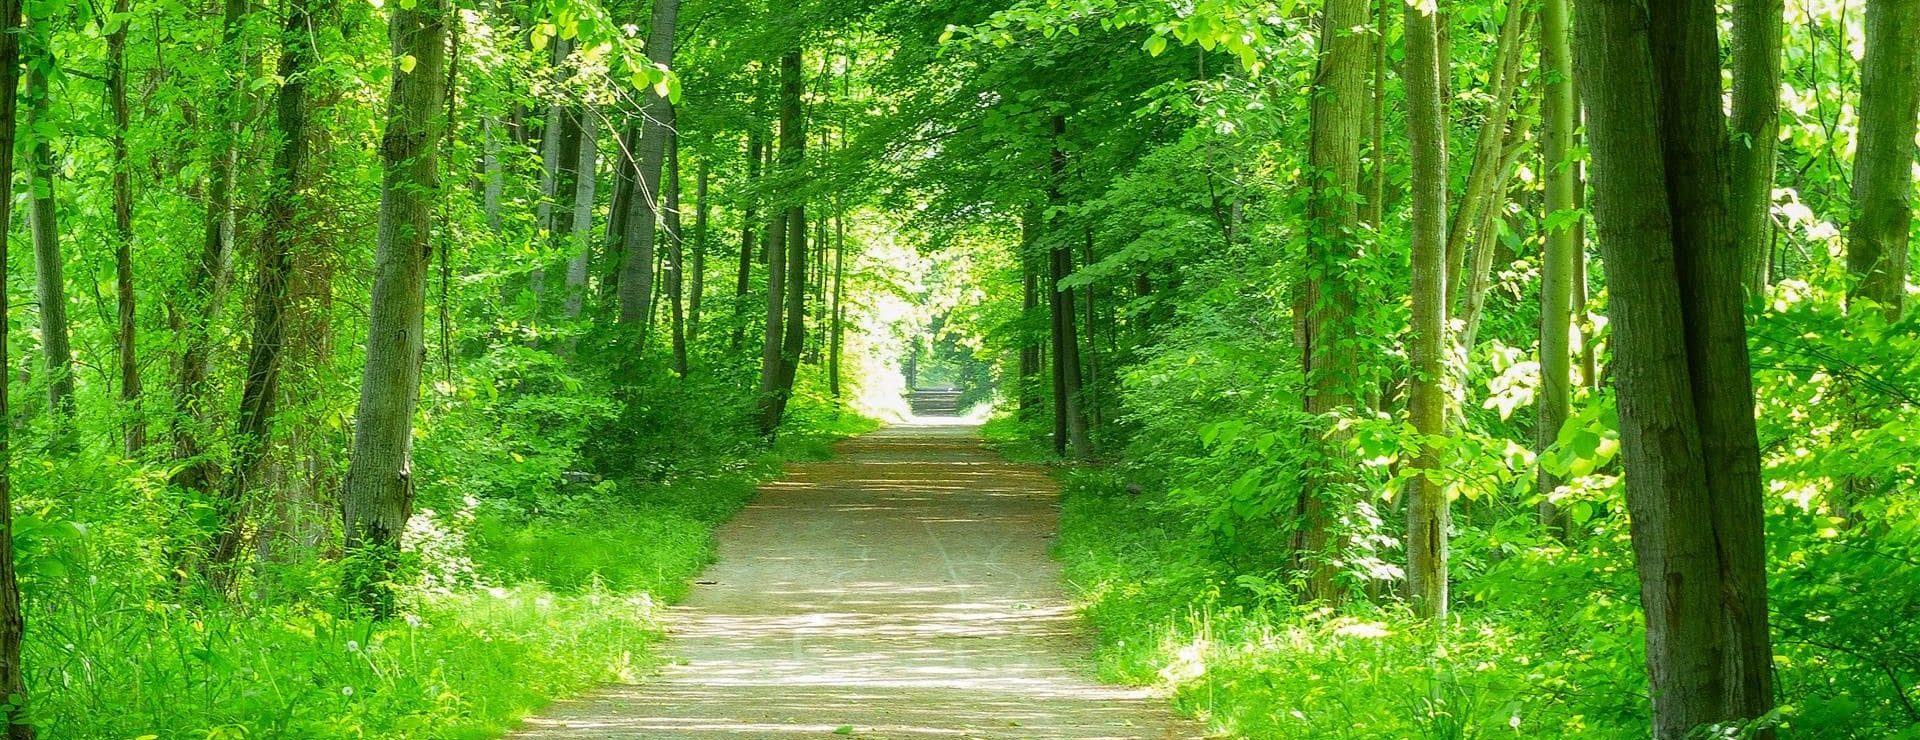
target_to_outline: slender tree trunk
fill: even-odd
[[[1416,613],[1443,623],[1448,611],[1448,544],[1450,512],[1435,438],[1445,434],[1445,409],[1449,403],[1443,386],[1447,323],[1446,176],[1447,168],[1445,103],[1441,94],[1448,62],[1441,40],[1441,16],[1423,3],[1410,1],[1405,7],[1406,64],[1412,168],[1412,304],[1410,418],[1415,431],[1423,436],[1407,487],[1409,524],[1407,541],[1409,589]]]
[[[504,228],[502,205],[505,177],[500,155],[500,136],[497,122],[491,117],[482,119],[482,170],[484,180],[482,202],[483,214],[489,229],[498,235]]]
[[[755,259],[758,230],[757,195],[753,190],[759,186],[762,143],[758,126],[750,126],[747,138],[747,155],[746,159],[747,177],[744,185],[741,236],[735,287],[735,322],[730,346],[737,351],[743,346],[751,312],[748,298],[751,288],[751,269]]]
[[[1018,368],[1019,380],[1018,415],[1023,419],[1031,419],[1040,413],[1041,341],[1036,328],[1039,305],[1038,235],[1039,229],[1037,209],[1029,209],[1022,213],[1019,252],[1023,281],[1021,342]]]
[[[763,358],[763,383],[761,399],[760,430],[771,435],[779,425],[792,389],[805,337],[807,278],[807,237],[804,204],[795,199],[786,204],[771,206],[776,214],[775,227],[783,231],[781,245],[768,239],[770,287],[774,280],[771,276],[785,272],[779,280],[784,290],[770,290],[768,348]],[[802,102],[802,51],[794,48],[781,58],[779,158],[781,176],[789,178],[796,177],[804,164],[806,140]],[[780,297],[785,301],[785,319],[780,318]],[[777,348],[772,346],[776,337],[784,337]],[[784,249],[784,258],[776,253]]]
[[[14,558],[10,463],[0,461],[0,697],[19,697],[8,702],[14,708],[4,716],[4,737],[8,740],[34,740],[34,726],[25,722],[28,717],[28,694],[22,666],[22,641],[24,618]],[[21,0],[0,0],[0,275],[10,274],[8,268],[11,225],[18,83],[21,75],[20,32],[22,13]],[[11,461],[11,430],[8,382],[0,375],[0,460]],[[8,291],[0,290],[0,369],[10,369],[9,343],[11,308]]]
[[[447,7],[444,0],[416,0],[414,7],[393,7],[389,31],[395,60],[413,59],[411,70],[396,60],[381,148],[383,175],[367,348],[349,467],[344,486],[345,541],[349,564],[345,586],[348,595],[379,619],[393,615],[395,607],[393,591],[387,586],[398,563],[400,539],[411,513],[414,487],[411,465],[412,420],[419,393],[423,340],[426,273],[432,254],[432,212],[440,190],[437,155],[448,83],[446,71]]]
[[[1915,121],[1920,118],[1920,0],[1869,0],[1866,9],[1866,52],[1862,64],[1858,145],[1854,163],[1852,194],[1854,216],[1848,232],[1847,265],[1858,281],[1850,297],[1873,300],[1891,321],[1902,315],[1905,300],[1908,256],[1911,235]]]
[[[1059,284],[1073,271],[1070,242],[1052,224],[1045,229],[1049,258],[1047,289],[1050,299],[1053,342],[1053,364],[1056,422],[1055,453],[1083,460],[1091,457],[1092,449],[1082,398],[1083,383],[1079,345],[1075,329],[1074,291]],[[1064,204],[1063,186],[1066,174],[1067,156],[1063,146],[1065,117],[1056,113],[1050,120],[1053,143],[1049,189],[1049,203],[1056,208]]]
[[[1733,0],[1731,29],[1732,113],[1730,123],[1735,142],[1730,151],[1731,168],[1730,191],[1734,242],[1742,257],[1748,292],[1758,297],[1768,284],[1767,259],[1772,229],[1770,213],[1775,172],[1779,122],[1778,101],[1780,87],[1784,0]],[[1920,29],[1909,28],[1906,33],[1920,33]],[[1909,58],[1917,51],[1909,46]],[[1906,71],[1915,71],[1910,61]]]
[[[632,154],[637,170],[636,191],[632,196],[626,217],[624,243],[625,255],[618,290],[620,323],[639,324],[646,320],[653,302],[653,267],[655,259],[661,171],[665,152],[665,132],[674,128],[673,109],[666,99],[650,89],[643,92],[644,101],[637,124],[641,134],[633,144],[638,150]],[[646,49],[649,61],[659,66],[672,67],[679,0],[654,0]]]
[[[1514,108],[1525,32],[1532,17],[1531,4],[1515,0],[1508,0],[1496,51],[1491,83],[1492,95],[1482,124],[1478,130],[1466,187],[1456,204],[1445,238],[1445,252],[1449,283],[1445,287],[1449,316],[1457,316],[1464,297],[1468,248],[1475,227],[1485,222],[1481,214],[1497,208],[1497,201],[1505,193],[1502,164],[1505,156],[1509,115]]]
[[[207,204],[202,224],[202,249],[195,266],[187,272],[186,286],[172,311],[178,319],[183,339],[174,396],[177,413],[173,427],[174,459],[181,463],[171,482],[187,490],[210,492],[215,487],[218,465],[205,449],[204,438],[211,433],[206,399],[211,392],[212,355],[217,339],[213,330],[223,312],[232,277],[234,206],[232,182],[238,166],[238,141],[251,77],[244,68],[240,37],[248,12],[248,0],[224,0],[220,57],[231,84],[225,95],[215,96],[209,120],[213,142],[207,191]]]
[[[557,90],[546,107],[541,146],[541,167],[538,199],[535,205],[535,220],[536,238],[540,244],[557,244],[561,242],[561,220],[557,215],[560,193],[569,191],[562,186],[563,172],[570,166],[566,159],[566,142],[570,125],[568,108]],[[530,275],[530,286],[534,301],[534,318],[538,321],[545,303],[547,253],[543,249],[537,253]],[[566,77],[562,69],[573,43],[572,39],[555,39],[550,48],[551,79],[557,89]]]
[[[1761,492],[1742,302],[1747,273],[1732,235],[1726,185],[1726,131],[1721,106],[1716,10],[1707,0],[1682,0],[1651,8],[1644,0],[1576,0],[1576,68],[1584,98],[1595,185],[1595,218],[1608,272],[1616,393],[1633,542],[1644,612],[1655,738],[1679,740],[1712,723],[1757,719],[1772,708],[1772,657],[1767,628]]]
[[[709,174],[708,159],[703,155],[698,162],[696,178],[694,238],[691,262],[690,293],[688,301],[687,340],[688,344],[697,344],[702,325],[702,317],[707,251],[709,247]]]
[[[787,210],[775,206],[770,208],[772,215],[761,241],[768,253],[767,290],[765,305],[759,396],[760,411],[756,418],[761,434],[772,435],[777,428],[778,418],[774,415],[773,398],[778,391],[783,362],[782,347],[785,300],[785,247]]]
[[[272,432],[282,371],[293,254],[310,231],[311,210],[302,204],[302,188],[310,183],[311,139],[311,76],[308,72],[319,58],[314,46],[316,19],[333,19],[331,0],[295,0],[290,3],[282,34],[282,51],[276,74],[284,81],[275,100],[275,124],[278,141],[268,196],[256,278],[253,328],[236,427],[232,469],[218,496],[221,524],[208,562],[210,579],[219,589],[229,587],[235,574],[230,565],[245,541],[248,515],[247,497],[261,474]]]
[[[598,160],[597,115],[590,109],[582,116],[576,180],[573,198],[572,225],[570,231],[572,253],[569,259],[566,278],[567,293],[563,309],[567,319],[577,319],[583,310],[588,286],[588,278],[592,254],[592,221],[598,175]]]
[[[1571,62],[1569,0],[1544,0],[1540,18],[1542,78],[1545,82],[1542,137],[1546,220],[1544,254],[1541,271],[1540,390],[1536,398],[1536,453],[1543,453],[1553,444],[1569,413],[1571,357],[1570,338],[1579,229],[1577,191],[1581,186],[1577,179],[1573,151],[1577,103]],[[1536,510],[1539,518],[1550,530],[1565,537],[1565,524],[1555,503],[1544,497]],[[1552,494],[1560,482],[1542,463],[1537,470],[1537,491],[1542,497]]]
[[[107,102],[113,122],[111,141],[113,160],[112,180],[118,328],[116,338],[119,363],[123,412],[129,415],[124,428],[124,448],[129,456],[137,456],[146,444],[146,423],[141,406],[142,383],[136,348],[136,305],[131,250],[134,239],[132,204],[133,200],[127,138],[130,127],[130,114],[127,99],[125,50],[128,24],[121,21],[107,37]],[[129,13],[129,0],[115,0],[113,14],[124,17]]]
[[[836,212],[833,222],[835,244],[834,251],[832,306],[832,320],[828,364],[829,386],[831,395],[836,399],[841,397],[841,359],[843,344],[845,312],[844,299],[846,237],[844,217]]]
[[[1310,229],[1306,277],[1296,288],[1294,313],[1303,371],[1307,379],[1305,408],[1310,414],[1325,415],[1358,402],[1354,384],[1357,362],[1351,342],[1341,338],[1351,334],[1356,305],[1346,263],[1360,252],[1359,215],[1352,198],[1360,191],[1360,146],[1368,112],[1366,77],[1370,63],[1368,39],[1352,30],[1366,25],[1370,0],[1326,0],[1319,27],[1319,58],[1310,105],[1309,180]],[[1330,465],[1308,472],[1295,506],[1299,525],[1293,544],[1297,566],[1307,573],[1307,598],[1317,600],[1337,600],[1332,563],[1340,548],[1331,530],[1344,474]],[[1338,441],[1317,442],[1331,455]]]
[[[40,58],[29,63],[25,88],[30,104],[28,119],[38,131],[29,141],[29,223],[36,264],[36,295],[39,305],[42,350],[48,378],[48,411],[55,421],[54,444],[63,446],[75,411],[75,384],[64,276],[64,256],[60,247],[54,160],[50,138],[54,126],[41,124],[50,117],[52,93],[44,70],[54,65],[45,35],[29,30],[34,53]]]
[[[677,133],[669,132],[664,188],[665,199],[663,217],[668,248],[667,260],[668,272],[666,276],[671,326],[671,347],[676,374],[683,378],[688,375],[687,326],[685,302],[686,272],[684,268],[685,252],[682,238],[680,213],[681,195],[679,156],[679,139]]]

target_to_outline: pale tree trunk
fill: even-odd
[[[489,229],[497,235],[504,227],[502,204],[505,177],[500,155],[501,148],[498,124],[492,116],[482,120],[482,168],[484,180],[482,205],[484,217]]]
[[[1577,0],[1574,15],[1579,37],[1575,46],[1594,172],[1595,218],[1607,270],[1615,384],[1632,535],[1643,606],[1655,737],[1668,740],[1690,737],[1704,725],[1755,719],[1772,709],[1772,657],[1767,628],[1762,496],[1742,303],[1746,274],[1732,230],[1724,180],[1727,139],[1721,104],[1716,11],[1708,0],[1682,0],[1650,9],[1645,0]]]
[[[678,134],[670,131],[668,135],[664,191],[665,195],[663,218],[668,249],[667,258],[667,290],[669,298],[671,351],[676,374],[684,379],[689,374],[685,302],[686,274],[684,267],[685,251],[682,236],[680,212],[681,194]]]
[[[637,123],[640,134],[632,144],[638,150],[631,154],[636,168],[635,191],[630,194],[623,236],[624,260],[618,285],[619,321],[625,324],[640,324],[648,319],[652,304],[661,172],[665,149],[665,132],[673,128],[672,109],[669,102],[650,88],[642,93],[644,100]],[[671,68],[679,0],[654,0],[646,50],[650,63]]]
[[[576,180],[573,197],[572,224],[570,231],[572,253],[567,266],[564,314],[568,319],[577,319],[582,312],[587,292],[592,250],[592,220],[598,176],[598,163],[597,114],[590,109],[582,116]]]
[[[1319,25],[1319,57],[1310,104],[1309,166],[1308,170],[1310,235],[1307,244],[1307,275],[1297,287],[1293,312],[1306,382],[1305,411],[1322,416],[1357,403],[1353,373],[1357,364],[1351,342],[1341,340],[1354,330],[1355,297],[1345,262],[1360,252],[1359,215],[1351,198],[1361,190],[1361,135],[1367,124],[1369,100],[1365,82],[1371,62],[1369,39],[1353,30],[1367,25],[1370,0],[1327,0]],[[1292,543],[1296,566],[1306,574],[1306,595],[1311,600],[1337,600],[1333,562],[1341,548],[1333,532],[1337,498],[1344,487],[1345,475],[1329,465],[1306,474],[1296,505],[1298,530]],[[1339,444],[1329,439],[1328,453]]]
[[[770,205],[776,216],[767,241],[769,255],[768,346],[764,352],[759,427],[763,434],[771,434],[778,428],[792,389],[805,336],[807,238],[805,210],[801,201]],[[782,56],[780,68],[779,101],[779,170],[783,177],[796,177],[804,164],[806,140],[802,101],[802,50],[793,49]]]
[[[549,92],[550,101],[546,109],[541,145],[542,167],[538,184],[539,196],[535,206],[536,237],[541,244],[559,244],[564,242],[562,221],[558,215],[559,196],[563,191],[571,195],[571,188],[564,186],[565,173],[572,165],[568,160],[567,143],[571,135],[577,147],[578,129],[573,124],[560,87],[567,77],[563,69],[574,42],[570,39],[555,39],[550,48],[551,80],[554,88]],[[546,252],[541,250],[530,274],[530,285],[535,305],[536,321],[544,304],[547,260]]]
[[[391,9],[390,34],[394,59],[414,59],[410,71],[395,63],[381,148],[383,174],[366,355],[343,499],[348,567],[345,586],[348,597],[381,619],[395,613],[394,593],[388,585],[398,564],[400,540],[412,510],[414,483],[411,466],[412,421],[419,394],[423,341],[426,274],[432,255],[432,212],[440,190],[437,155],[442,136],[442,107],[449,83],[446,68],[447,8],[444,0],[417,0],[415,7]]]
[[[1050,299],[1053,353],[1053,377],[1055,421],[1055,453],[1064,456],[1069,454],[1076,459],[1087,459],[1093,454],[1082,397],[1083,381],[1080,363],[1073,290],[1059,285],[1073,270],[1070,243],[1053,223],[1044,229],[1050,259],[1046,289]],[[1067,156],[1064,149],[1065,117],[1056,113],[1051,119],[1051,130],[1053,142],[1048,200],[1055,209],[1064,205],[1063,187],[1066,174]]]
[[[1758,297],[1767,285],[1768,248],[1772,233],[1770,212],[1775,171],[1779,120],[1778,110],[1784,7],[1784,0],[1733,0],[1731,29],[1732,113],[1730,124],[1735,141],[1731,149],[1730,203],[1732,208],[1733,239],[1742,257],[1747,291]],[[1906,69],[1910,76],[1915,72],[1911,60]],[[1907,47],[1910,60],[1917,51],[1911,46]],[[1910,28],[1905,33],[1920,33],[1920,29]]]
[[[708,159],[703,155],[698,162],[696,179],[694,232],[687,317],[687,343],[697,344],[702,324],[703,301],[705,289],[706,256],[709,245],[709,174]]]
[[[279,401],[293,252],[301,247],[298,241],[311,231],[311,213],[301,206],[301,189],[310,183],[312,90],[309,71],[319,58],[314,46],[316,20],[336,17],[331,0],[296,0],[290,4],[281,37],[282,50],[276,74],[284,81],[275,99],[275,125],[278,142],[267,199],[256,280],[252,334],[233,443],[233,464],[217,498],[221,521],[206,573],[218,588],[230,587],[235,574],[230,562],[237,556],[246,537],[249,495],[262,471]]]
[[[202,249],[195,266],[189,270],[182,297],[171,309],[184,335],[174,395],[177,414],[173,426],[174,459],[182,464],[171,481],[186,490],[209,492],[214,488],[218,465],[206,452],[203,438],[211,433],[206,397],[212,392],[210,381],[213,349],[218,342],[213,330],[223,312],[232,275],[234,204],[232,183],[237,169],[238,141],[251,76],[245,73],[240,38],[248,11],[247,0],[225,0],[223,4],[222,36],[219,57],[231,83],[225,95],[215,96],[210,117],[213,143],[202,232]]]
[[[1866,10],[1866,52],[1862,64],[1859,131],[1852,190],[1854,216],[1848,232],[1847,265],[1858,281],[1849,297],[1872,300],[1892,320],[1902,315],[1905,299],[1908,256],[1911,232],[1915,120],[1920,117],[1920,0],[1869,0]]]
[[[1546,220],[1544,253],[1541,271],[1541,317],[1539,345],[1540,389],[1536,399],[1536,453],[1543,453],[1553,444],[1570,411],[1571,325],[1578,244],[1578,182],[1573,153],[1577,103],[1571,62],[1569,0],[1544,0],[1540,18],[1542,78],[1545,82],[1542,140]],[[1565,524],[1556,505],[1544,498],[1536,509],[1541,523],[1560,536],[1566,536]],[[1561,482],[1542,463],[1537,470],[1537,493],[1549,496]]]
[[[4,717],[4,737],[8,740],[34,740],[34,726],[25,722],[29,705],[22,664],[22,641],[24,618],[14,558],[10,465],[0,465],[0,695],[19,698],[15,709]],[[20,71],[21,0],[0,0],[0,275],[7,275],[11,221],[18,82]],[[0,460],[11,460],[11,420],[7,378],[0,374]],[[0,289],[0,369],[11,368],[9,349],[11,306],[7,291]]]
[[[1440,16],[1422,1],[1405,5],[1406,69],[1412,168],[1412,289],[1410,415],[1413,428],[1424,438],[1411,465],[1408,488],[1408,575],[1411,600],[1417,614],[1444,623],[1448,608],[1448,545],[1450,510],[1441,475],[1439,453],[1432,439],[1445,433],[1445,411],[1448,401],[1443,385],[1447,325],[1446,172],[1446,116],[1441,92],[1447,67],[1446,51],[1441,45]]]
[[[1527,2],[1508,0],[1496,50],[1491,83],[1491,98],[1477,135],[1466,186],[1455,207],[1445,238],[1445,257],[1449,283],[1445,288],[1449,316],[1457,316],[1464,297],[1469,240],[1476,234],[1476,227],[1489,222],[1482,214],[1496,208],[1497,202],[1505,192],[1503,163],[1509,116],[1514,107],[1524,36],[1533,12]]]
[[[70,428],[75,408],[75,383],[64,277],[64,258],[59,242],[60,232],[55,184],[55,167],[51,144],[47,134],[55,128],[49,125],[29,141],[29,223],[35,258],[36,294],[39,306],[42,351],[48,378],[48,411],[54,420],[54,445],[62,445]],[[54,63],[44,35],[32,40],[39,59],[29,63],[25,88],[30,104],[28,119],[37,129],[49,117],[52,92],[44,71]]]
[[[114,126],[110,139],[113,155],[112,188],[116,277],[117,323],[116,343],[118,351],[123,412],[129,415],[124,424],[123,446],[129,456],[137,455],[146,445],[146,423],[141,406],[142,385],[136,348],[136,306],[131,250],[134,237],[132,218],[132,190],[127,138],[130,127],[130,114],[127,101],[125,50],[128,24],[122,21],[107,37],[107,102]],[[115,0],[113,14],[124,17],[129,11],[129,0]]]

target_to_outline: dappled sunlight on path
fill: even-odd
[[[840,444],[834,460],[795,466],[720,533],[719,558],[684,605],[671,609],[668,654],[676,661],[651,683],[617,687],[530,720],[516,739],[802,737],[848,732],[863,738],[1179,738],[1200,736],[1145,691],[1103,686],[1092,680],[1085,658],[1089,646],[1060,589],[1058,567],[1045,556],[1055,526],[1054,485],[1041,468],[1005,462],[980,442],[971,427],[928,416]]]

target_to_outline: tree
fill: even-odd
[[[807,287],[806,222],[804,200],[789,191],[769,206],[774,215],[763,243],[769,256],[769,286],[766,340],[762,360],[759,429],[763,435],[772,435],[779,425],[792,390],[805,337],[804,325]],[[781,184],[790,186],[804,165],[806,139],[802,103],[802,50],[794,48],[781,56],[779,79],[779,173]]]
[[[642,93],[644,102],[633,127],[638,135],[634,137],[631,166],[637,170],[634,181],[635,192],[629,194],[622,241],[625,252],[618,289],[620,323],[641,324],[651,312],[660,198],[660,182],[666,143],[664,134],[675,127],[673,106],[659,91],[650,88]],[[650,63],[669,70],[672,66],[679,0],[655,0],[645,49]]]
[[[108,50],[107,69],[107,103],[114,127],[110,139],[113,155],[112,193],[113,197],[116,298],[118,330],[116,334],[121,386],[120,400],[130,417],[125,423],[123,436],[125,449],[129,455],[137,455],[146,444],[146,422],[140,407],[142,386],[136,346],[136,307],[131,249],[135,238],[133,226],[133,197],[127,139],[131,123],[127,99],[126,58],[127,23],[120,20],[106,36]],[[130,14],[129,0],[114,0],[113,15],[124,17]]]
[[[1356,298],[1343,264],[1359,252],[1359,213],[1352,199],[1361,186],[1360,142],[1368,113],[1366,78],[1370,63],[1367,40],[1353,31],[1367,23],[1368,0],[1327,0],[1318,28],[1318,59],[1309,111],[1311,133],[1308,148],[1308,214],[1310,229],[1306,242],[1306,275],[1296,289],[1294,312],[1306,385],[1304,395],[1306,412],[1321,416],[1356,403],[1352,377],[1358,363],[1351,335]],[[1308,598],[1327,600],[1336,598],[1332,565],[1334,500],[1341,488],[1341,477],[1332,470],[1309,471],[1295,506],[1299,529],[1293,543],[1296,562],[1306,571]]]
[[[1866,50],[1863,58],[1859,116],[1860,121],[1852,189],[1854,212],[1848,233],[1847,268],[1858,279],[1851,296],[1871,300],[1892,320],[1903,314],[1911,233],[1915,123],[1920,117],[1920,0],[1871,0],[1866,7]]]
[[[0,696],[8,697],[4,731],[7,740],[34,740],[35,726],[26,722],[27,692],[22,663],[23,611],[15,561],[11,470],[12,466],[11,424],[0,423]],[[21,74],[20,31],[22,15],[21,0],[0,0],[0,226],[11,224],[18,82]],[[9,335],[11,324],[11,307],[8,292],[0,289],[0,367],[11,368]],[[0,227],[0,276],[8,273],[10,229]],[[0,382],[0,418],[10,419],[8,383]]]
[[[1633,544],[1645,621],[1655,737],[1680,739],[1709,724],[1753,721],[1771,710],[1772,696],[1759,460],[1742,304],[1746,273],[1730,224],[1725,125],[1721,105],[1717,20],[1712,2],[1693,0],[1649,5],[1643,0],[1577,0],[1577,69],[1588,118],[1595,187],[1595,220],[1608,271],[1615,386]]]
[[[567,293],[563,305],[564,315],[569,319],[577,319],[584,307],[588,284],[588,276],[592,254],[592,222],[597,183],[598,141],[598,122],[596,112],[590,109],[583,115],[579,128],[580,140],[573,197],[572,224],[569,233],[572,243],[572,252],[567,265],[566,282]]]
[[[1544,453],[1554,442],[1569,413],[1571,358],[1570,338],[1580,223],[1578,200],[1579,181],[1573,154],[1575,123],[1578,113],[1569,43],[1570,25],[1568,0],[1545,0],[1540,16],[1541,68],[1545,83],[1541,142],[1545,176],[1545,246],[1541,269],[1539,364],[1542,379],[1537,399],[1535,453]],[[1550,529],[1559,531],[1565,528],[1556,505],[1546,498],[1561,484],[1542,462],[1537,472],[1537,493],[1543,497],[1538,509],[1540,520]]]
[[[222,588],[231,585],[234,574],[228,566],[237,556],[246,536],[249,492],[258,483],[270,442],[279,399],[288,324],[289,286],[294,276],[293,254],[301,240],[309,237],[311,210],[302,204],[302,188],[311,182],[312,71],[319,58],[315,46],[320,19],[330,19],[334,11],[328,0],[294,0],[290,5],[281,34],[282,48],[277,73],[284,82],[275,97],[275,129],[278,136],[272,179],[266,202],[266,222],[256,272],[252,334],[237,417],[232,468],[217,497],[222,523],[207,564],[212,582]]]
[[[1444,622],[1448,605],[1448,539],[1451,523],[1447,491],[1441,480],[1437,438],[1446,433],[1445,417],[1448,400],[1443,387],[1447,324],[1446,188],[1446,121],[1442,85],[1447,72],[1447,53],[1441,45],[1440,13],[1424,1],[1405,4],[1406,69],[1412,161],[1412,328],[1409,351],[1412,368],[1410,407],[1411,422],[1420,439],[1407,488],[1409,521],[1407,543],[1409,588],[1416,613]]]
[[[378,617],[392,616],[396,605],[389,584],[398,561],[400,538],[411,515],[414,487],[411,459],[413,415],[419,394],[423,342],[426,271],[432,255],[432,211],[440,190],[437,151],[441,140],[443,105],[449,82],[446,67],[447,7],[444,0],[417,0],[413,7],[393,6],[389,20],[394,66],[380,151],[383,173],[367,347],[348,470],[344,484],[345,542],[349,563],[345,586],[348,596]]]
[[[1074,292],[1061,284],[1073,271],[1071,245],[1059,218],[1045,224],[1042,237],[1049,257],[1049,268],[1045,286],[1050,302],[1052,364],[1055,422],[1054,443],[1055,453],[1064,456],[1070,453],[1075,460],[1091,457],[1092,448],[1082,397],[1083,378],[1077,337]],[[1050,210],[1059,210],[1064,204],[1063,184],[1066,176],[1067,160],[1064,139],[1066,133],[1065,116],[1057,113],[1051,116],[1051,177],[1048,184],[1048,199]]]
[[[1759,296],[1766,286],[1772,234],[1771,215],[1779,125],[1779,106],[1784,0],[1734,0],[1731,26],[1732,112],[1730,124],[1735,140],[1730,152],[1731,168],[1730,192],[1735,243],[1742,254],[1748,292]]]
[[[32,46],[27,63],[25,93],[28,97],[31,132],[28,143],[29,226],[34,249],[36,284],[44,365],[47,372],[48,412],[54,422],[54,444],[62,445],[75,409],[75,385],[64,271],[64,255],[61,248],[56,189],[56,171],[51,139],[58,126],[51,119],[52,92],[48,78],[57,68],[51,50],[51,27],[44,22],[28,23],[27,37]]]
[[[684,266],[685,252],[682,236],[680,212],[681,202],[681,187],[678,133],[668,132],[667,159],[664,188],[665,192],[663,217],[668,245],[667,261],[668,265],[667,286],[669,296],[671,347],[676,374],[683,378],[688,374],[688,342],[685,300],[686,271]]]

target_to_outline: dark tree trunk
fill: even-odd
[[[1083,460],[1091,457],[1092,449],[1082,398],[1083,381],[1076,325],[1074,292],[1059,285],[1074,269],[1069,239],[1059,232],[1057,224],[1050,224],[1043,229],[1049,256],[1049,274],[1046,286],[1050,298],[1052,330],[1056,453]],[[1065,135],[1065,117],[1056,113],[1051,119],[1052,149],[1049,201],[1055,208],[1064,204],[1063,186],[1066,173],[1067,157],[1062,140]]]
[[[666,276],[669,301],[671,350],[676,374],[683,378],[688,374],[687,324],[685,305],[686,272],[684,268],[685,251],[682,239],[680,214],[681,196],[679,157],[679,139],[677,133],[670,131],[667,135],[667,162],[664,177],[664,205],[663,218],[668,249],[666,259],[668,272]]]
[[[769,275],[785,273],[779,280],[783,290],[772,290],[770,277],[768,347],[763,356],[763,386],[761,390],[760,429],[763,434],[772,434],[779,425],[792,389],[805,336],[807,280],[807,236],[804,204],[789,197],[788,202],[771,206],[778,215],[774,226],[782,232],[782,243],[776,244],[769,238]],[[796,177],[804,163],[805,137],[802,101],[802,52],[796,48],[782,56],[780,78],[780,104],[779,160],[781,176]],[[785,300],[785,318],[780,317],[781,298]],[[776,337],[784,337],[775,348]]]
[[[845,311],[844,294],[846,245],[845,223],[842,215],[836,214],[833,220],[834,237],[835,241],[832,286],[832,319],[828,363],[829,387],[831,395],[835,398],[841,398],[841,359],[843,344]]]
[[[696,178],[694,237],[692,251],[690,293],[688,303],[687,340],[688,344],[697,344],[702,325],[703,301],[705,289],[706,256],[709,246],[709,174],[708,159],[703,155],[698,162]]]
[[[742,187],[745,206],[742,210],[741,235],[735,286],[735,322],[730,346],[737,351],[743,346],[752,311],[748,298],[751,288],[751,270],[757,250],[756,243],[759,228],[757,208],[757,195],[753,189],[759,186],[762,142],[758,126],[749,128],[746,159],[747,177]]]
[[[25,722],[28,716],[27,687],[23,676],[22,645],[24,618],[14,559],[10,465],[0,465],[0,696],[19,697],[5,717],[4,737],[8,740],[34,740],[34,726]],[[18,82],[21,71],[20,38],[21,0],[0,0],[0,275],[8,274],[10,225],[11,221]],[[11,460],[11,422],[8,385],[0,376],[0,460]],[[0,290],[0,369],[11,368],[9,335],[11,308],[8,291]]]
[[[1772,657],[1767,628],[1761,493],[1750,374],[1741,308],[1746,275],[1730,221],[1715,9],[1707,0],[1687,0],[1650,7],[1644,0],[1577,0],[1574,16],[1578,31],[1576,71],[1582,83],[1594,172],[1596,222],[1608,270],[1614,370],[1633,541],[1643,602],[1655,737],[1678,740],[1709,724],[1753,720],[1770,711]]]
[[[128,417],[124,423],[123,444],[128,456],[137,456],[146,444],[146,423],[141,406],[142,385],[136,348],[136,301],[131,250],[134,239],[132,204],[133,199],[127,137],[130,127],[130,114],[127,99],[125,50],[128,24],[121,22],[107,37],[107,102],[114,126],[110,139],[113,156],[112,188],[116,277],[117,323],[116,341],[120,373],[122,410]],[[114,0],[114,15],[125,16],[128,12],[129,0]]]
[[[1732,112],[1730,123],[1732,131],[1730,197],[1733,241],[1741,255],[1747,290],[1757,297],[1768,285],[1767,256],[1772,230],[1770,211],[1775,173],[1779,118],[1778,111],[1784,7],[1784,0],[1733,0],[1731,28]],[[1916,71],[1909,60],[1906,72],[1911,76]],[[1909,45],[1908,58],[1919,52]],[[1910,28],[1907,33],[1920,32]]]
[[[44,71],[54,64],[46,37],[30,30],[34,54],[41,58],[29,63],[25,88],[30,104],[28,119],[40,131],[29,140],[29,224],[36,266],[36,295],[39,305],[42,351],[48,378],[48,413],[54,420],[53,445],[62,446],[70,429],[75,408],[75,386],[64,274],[64,257],[59,241],[58,207],[55,186],[56,169],[49,134],[56,127],[38,125],[49,117],[53,94]]]
[[[1854,212],[1848,235],[1847,265],[1858,281],[1850,297],[1873,300],[1890,319],[1896,319],[1903,313],[1912,217],[1912,175],[1916,119],[1920,119],[1920,0],[1871,0],[1866,7],[1866,52],[1862,64],[1858,148],[1855,159],[1852,196]]]
[[[414,7],[393,7],[389,29],[394,58],[415,60],[410,71],[395,63],[381,148],[383,176],[366,357],[343,496],[348,564],[345,587],[348,597],[381,619],[392,615],[396,606],[389,586],[398,563],[400,539],[412,510],[414,487],[411,465],[412,417],[418,400],[423,342],[426,272],[432,256],[432,211],[440,190],[437,156],[448,77],[446,69],[447,7],[444,0],[416,0]]]

